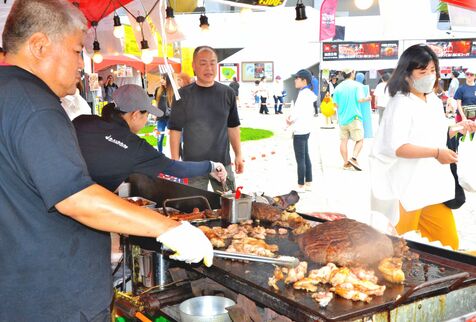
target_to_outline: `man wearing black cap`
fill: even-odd
[[[76,131],[81,151],[93,180],[111,191],[115,190],[131,173],[141,173],[153,177],[161,173],[183,178],[209,174],[217,180],[222,181],[226,180],[226,169],[221,163],[209,161],[190,162],[173,161],[155,149],[143,139],[139,138],[136,133],[145,126],[149,113],[159,117],[164,113],[152,104],[146,92],[139,86],[130,84],[119,87],[113,94],[114,104],[110,104],[103,109],[103,117],[92,115],[83,115],[78,117],[73,121]]]

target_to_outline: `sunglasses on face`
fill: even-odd
[[[474,73],[466,73],[466,76],[472,76],[470,77],[474,76]]]

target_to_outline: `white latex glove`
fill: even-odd
[[[187,263],[198,263],[203,259],[204,264],[209,268],[213,263],[213,247],[208,238],[205,236],[201,230],[195,227],[188,222],[184,221],[180,225],[169,230],[157,237],[157,241],[162,243],[164,247],[175,252],[170,258],[177,260],[184,261]]]
[[[222,163],[210,161],[212,166],[212,168],[210,174],[213,178],[214,178],[219,182],[225,182],[227,177],[227,172],[223,164]]]

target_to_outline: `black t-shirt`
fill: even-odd
[[[163,154],[154,149],[152,146],[132,132],[130,130],[126,122],[120,117],[114,116],[107,121],[97,116],[91,115],[81,115],[73,121],[76,130],[80,148],[88,167],[91,177],[99,184],[112,191],[113,191],[132,173],[142,173],[150,176],[155,177],[169,167],[174,161],[168,158]]]
[[[180,93],[181,99],[173,102],[171,114],[168,124],[169,129],[183,132],[183,160],[192,161],[210,160],[228,165],[231,163],[230,155],[229,151],[230,145],[228,134],[228,128],[233,128],[240,125],[236,102],[236,98],[232,88],[216,82],[212,87],[202,87],[194,83],[180,89]]]
[[[239,90],[240,84],[238,82],[232,81],[229,85],[234,91],[235,95],[238,96],[239,96]]]
[[[59,202],[93,184],[79,149],[74,129],[61,105],[58,97],[39,78],[20,68],[13,66],[0,66],[0,285],[2,297],[0,304],[0,321],[79,321],[81,313],[89,319],[109,306],[112,295],[110,260],[110,234],[91,229],[58,212],[54,207]]]

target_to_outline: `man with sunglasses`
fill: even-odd
[[[457,103],[457,110],[456,123],[467,119],[476,120],[476,86],[475,82],[476,66],[468,67],[465,73],[466,77],[466,82],[458,88],[454,96]],[[474,109],[470,108],[470,106],[474,106]]]

